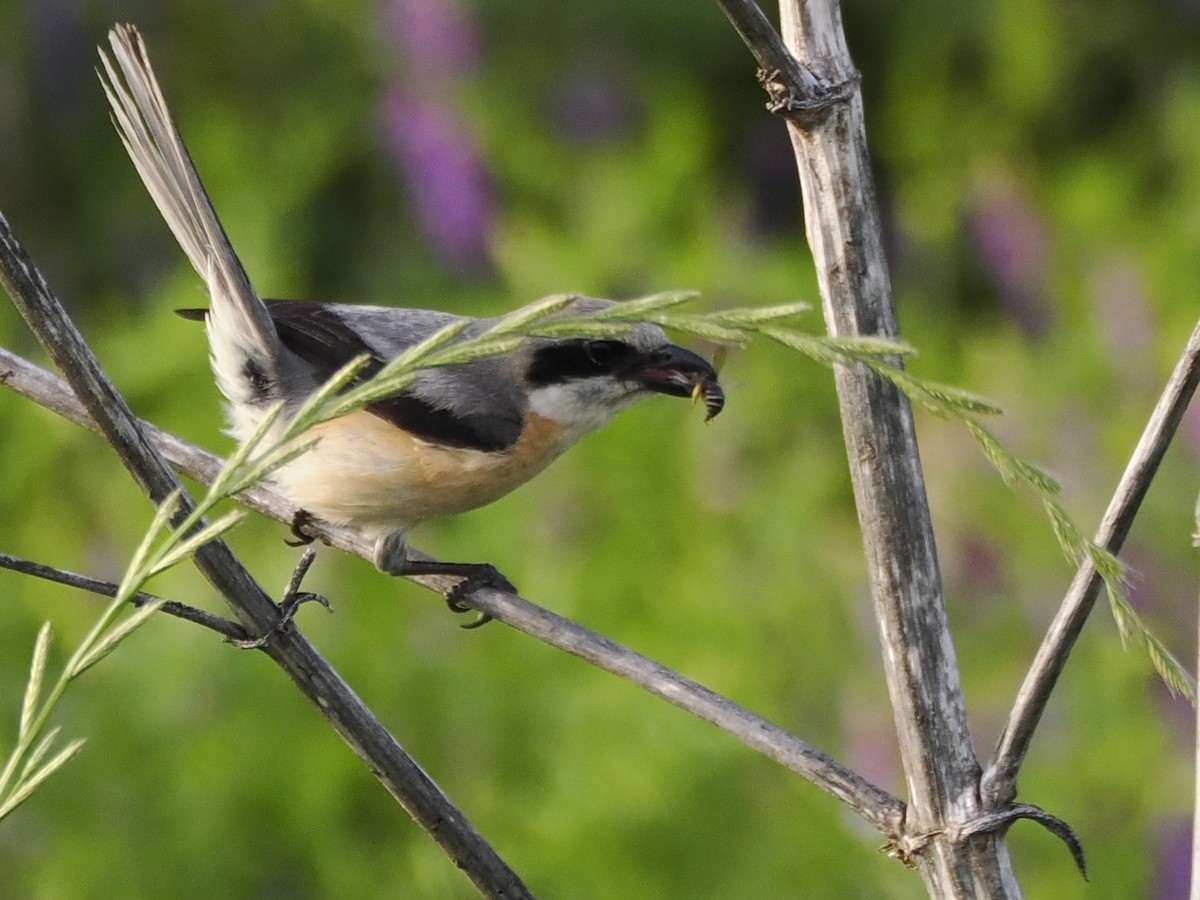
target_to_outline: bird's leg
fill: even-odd
[[[435,561],[409,560],[402,574],[411,576],[430,575],[441,575],[457,577],[462,579],[444,593],[449,609],[457,613],[468,612],[473,608],[462,599],[482,588],[489,588],[508,593],[518,593],[514,585],[494,566],[488,563],[462,563]],[[461,626],[466,629],[477,628],[491,620],[491,616],[481,612],[476,619]]]
[[[486,563],[465,563],[430,560],[413,560],[408,557],[403,532],[393,532],[382,536],[377,540],[375,548],[375,563],[380,570],[395,576],[449,576],[462,579],[444,593],[448,607],[457,614],[473,609],[462,599],[480,588],[489,588],[508,593],[519,593],[514,585],[493,565]],[[469,629],[476,628],[492,620],[486,613],[480,613],[477,619],[460,627]]]
[[[256,638],[244,640],[229,639],[229,642],[242,649],[259,649],[264,646],[271,636],[289,626],[300,606],[309,602],[316,602],[332,612],[331,602],[321,594],[300,590],[301,583],[315,559],[316,551],[311,548],[305,550],[291,575],[279,602],[280,618],[268,631]]]

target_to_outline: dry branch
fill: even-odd
[[[199,569],[224,597],[239,620],[253,634],[271,634],[264,649],[379,778],[386,788],[486,896],[507,898],[532,897],[521,880],[304,637],[294,628],[274,630],[280,616],[279,609],[220,540],[203,546],[193,557]],[[182,486],[150,437],[106,376],[62,307],[14,237],[6,219],[0,215],[0,279],[20,312],[65,375],[91,421],[118,453],[129,472],[156,505]],[[0,361],[7,385],[17,380],[15,366]],[[179,513],[185,513],[191,505],[185,492]]]
[[[942,897],[1013,896],[1017,891],[1001,836],[969,825],[994,811],[983,808],[978,793],[980,767],[974,755],[951,634],[948,625],[930,517],[909,402],[893,384],[862,366],[837,366],[835,376],[887,679],[909,791],[908,836],[919,839],[913,850],[931,895]],[[807,233],[815,264],[829,334],[897,336],[898,332],[865,134],[861,97],[856,89],[848,102],[838,103],[806,122],[787,119],[802,186]],[[846,45],[837,0],[782,0],[781,28],[787,48],[825,84],[855,84],[858,78]]]
[[[568,619],[511,594],[488,590],[474,593],[468,602],[493,618],[596,665],[709,722],[847,803],[891,841],[899,838],[904,815],[904,803],[794,735],[758,715],[662,665]],[[76,423],[95,429],[84,409],[61,379],[0,347],[0,373],[9,373],[4,383],[13,390]],[[209,483],[220,468],[222,459],[144,421],[142,426],[176,469],[203,483]],[[281,522],[291,523],[297,509],[268,485],[259,485],[238,496],[239,502]],[[373,547],[353,531],[319,523],[321,541],[370,560]],[[437,576],[412,578],[440,593],[445,582]],[[414,558],[430,558],[413,548]]]
[[[1102,580],[1089,557],[1082,562],[1023,682],[984,779],[984,793],[992,803],[1009,803],[1017,793],[1017,776],[1043,711],[1100,591]],[[1169,445],[1200,382],[1200,326],[1198,322],[1174,368],[1120,480],[1099,527],[1094,542],[1114,554],[1119,552]]]

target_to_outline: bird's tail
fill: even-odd
[[[149,60],[141,35],[132,25],[118,25],[109,32],[111,57],[101,49],[101,81],[112,110],[113,122],[148,191],[195,270],[205,282],[212,298],[207,323],[214,371],[223,394],[235,405],[265,400],[262,384],[277,381],[282,351],[279,338],[265,304],[258,297],[219,220],[171,116]]]

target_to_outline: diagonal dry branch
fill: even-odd
[[[1005,803],[1016,797],[1018,773],[1045,707],[1104,582],[1090,557],[1084,558],[1053,620],[1018,693],[982,784],[990,802]],[[1174,368],[1112,497],[1095,537],[1095,543],[1114,554],[1119,552],[1169,445],[1200,382],[1200,326],[1198,322]]]
[[[250,633],[271,635],[263,649],[292,679],[410,815],[421,825],[485,896],[511,898],[532,896],[521,880],[321,656],[296,628],[276,630],[280,615],[278,608],[235,558],[227,546],[218,539],[200,548],[194,556],[197,566],[228,603]],[[0,280],[29,325],[66,376],[92,423],[114,448],[133,477],[157,505],[182,486],[145,429],[104,374],[85,342],[13,235],[6,219],[0,214]],[[0,363],[6,384],[17,380],[14,367]],[[192,508],[185,493],[177,517]]]
[[[516,596],[495,591],[480,591],[465,600],[496,619],[624,678],[675,705],[702,718],[843,800],[890,840],[898,836],[905,816],[903,803],[786,730],[656,662],[582,626]],[[0,375],[7,373],[3,383],[14,391],[82,426],[95,427],[65,381],[0,347]],[[222,459],[150,424],[141,423],[166,458],[179,471],[207,485],[220,469]],[[285,524],[293,521],[297,509],[268,485],[260,484],[238,495],[238,501]],[[325,543],[370,560],[373,547],[351,530],[315,522]],[[441,593],[445,587],[445,577],[424,576],[411,579]],[[413,548],[414,559],[431,558]]]

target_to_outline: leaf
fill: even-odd
[[[923,393],[943,406],[952,413],[995,416],[1003,414],[1003,410],[990,401],[970,391],[941,383],[914,379]]]
[[[127,569],[121,587],[125,588],[128,583],[139,580],[145,580],[140,575],[158,532],[164,528],[177,509],[181,495],[181,489],[176,489],[169,494],[157,508],[153,519],[134,554]],[[129,590],[127,594],[131,595],[136,590]]]
[[[995,437],[992,433],[975,422],[968,420],[965,424],[986,458],[1007,486],[1011,488],[1017,487],[1021,480],[1018,472],[1013,462],[1012,456]]]
[[[360,354],[339,369],[324,382],[314,393],[309,396],[292,417],[279,440],[288,441],[319,422],[331,418],[323,411],[335,397],[341,394],[371,360],[369,354]]]
[[[504,316],[480,336],[490,338],[511,334],[515,332],[526,333],[527,327],[532,323],[548,317],[580,299],[580,295],[567,293],[548,296],[528,304]]]
[[[29,677],[24,695],[20,717],[18,736],[19,741],[25,738],[36,715],[44,677],[52,631],[51,623],[47,622],[40,627],[35,643]]]
[[[919,355],[917,349],[910,344],[896,337],[865,336],[838,337],[818,336],[817,340],[839,353],[855,358],[866,356],[890,356],[913,357]]]
[[[1151,631],[1143,628],[1141,636],[1154,668],[1173,695],[1185,697],[1194,707],[1196,703],[1196,692],[1195,683],[1185,668]]]
[[[1173,694],[1184,697],[1194,705],[1196,698],[1194,683],[1184,667],[1165,646],[1148,628],[1129,602],[1128,598],[1117,582],[1105,578],[1106,590],[1111,611],[1124,645],[1133,640],[1145,648],[1152,664],[1164,683]]]
[[[622,301],[613,306],[596,311],[589,317],[596,321],[643,321],[646,315],[690,302],[700,296],[696,291],[684,290],[662,292],[631,300]]]
[[[210,486],[209,494],[218,494],[222,492],[226,483],[231,480],[276,423],[284,408],[283,401],[277,401],[270,406],[250,435],[239,443],[227,459]]]
[[[1123,565],[1114,554],[1092,541],[1088,541],[1087,551],[1093,565],[1102,579],[1108,584],[1113,584],[1119,587],[1125,584],[1126,576],[1125,569]]]
[[[4,819],[32,795],[35,790],[43,781],[73,758],[85,744],[85,740],[77,739],[69,744],[49,761],[39,770],[20,784],[0,807],[0,820]]]
[[[18,781],[23,780],[30,772],[36,768],[47,753],[61,731],[61,727],[55,726],[48,731],[38,743],[29,752],[19,775]]]
[[[804,301],[795,303],[758,307],[728,309],[709,314],[708,318],[726,325],[738,327],[746,327],[789,317],[812,311],[812,306]]]
[[[201,507],[208,510],[223,496],[231,496],[246,490],[289,462],[308,452],[321,440],[318,436],[305,441],[292,442],[290,446],[285,443],[274,445],[250,465],[245,467],[226,483],[220,495],[210,489],[211,501],[208,495]]]
[[[1001,409],[978,395],[952,386],[920,379],[905,370],[871,357],[860,360],[867,366],[892,382],[913,401],[940,418],[965,418],[971,415],[997,415],[1002,413]]]
[[[687,314],[660,314],[646,315],[645,320],[673,329],[720,343],[743,345],[748,342],[749,336],[744,330],[732,328],[713,321],[710,317]]]
[[[1007,448],[1003,448],[1009,455],[1022,480],[1039,492],[1054,496],[1060,495],[1062,489],[1060,483],[1052,476],[1039,467],[1012,454]]]
[[[835,347],[813,335],[800,331],[786,329],[774,326],[759,328],[759,333],[785,346],[795,350],[825,365],[831,365],[842,358]]]
[[[247,513],[241,509],[235,509],[225,514],[185,539],[181,539],[178,534],[173,534],[171,539],[178,542],[159,556],[149,568],[146,575],[147,580],[154,575],[159,574],[193,553],[200,547],[213,540],[236,525]]]
[[[400,373],[407,373],[418,367],[422,360],[457,337],[471,324],[471,320],[465,318],[453,320],[423,340],[411,346],[391,360],[376,374],[373,380],[387,380]]]
[[[399,369],[392,371],[382,371],[364,384],[349,391],[332,401],[322,415],[322,421],[336,418],[362,408],[377,400],[387,397],[403,389],[416,380],[418,371],[414,366],[407,369]]]
[[[471,341],[465,341],[442,350],[432,355],[423,362],[423,367],[436,367],[462,364],[479,358],[498,355],[512,351],[522,345],[526,338],[522,336],[510,336],[504,337],[482,336]]]
[[[1089,553],[1092,544],[1070,518],[1061,505],[1049,498],[1044,498],[1043,503],[1055,535],[1062,550],[1072,564],[1078,566]]]
[[[636,327],[632,324],[614,320],[597,321],[590,319],[581,319],[574,318],[554,321],[533,327],[528,334],[539,337],[577,338],[589,338],[620,337],[632,333]]]
[[[1055,479],[1036,466],[1017,457],[988,430],[973,420],[967,419],[963,421],[986,457],[1009,487],[1015,488],[1024,483],[1041,494],[1054,496],[1060,493],[1061,487]],[[1069,521],[1064,511],[1061,515]]]
[[[69,675],[72,679],[78,677],[109,654],[126,638],[149,619],[166,602],[164,598],[138,608],[102,634],[99,640],[76,662]]]

